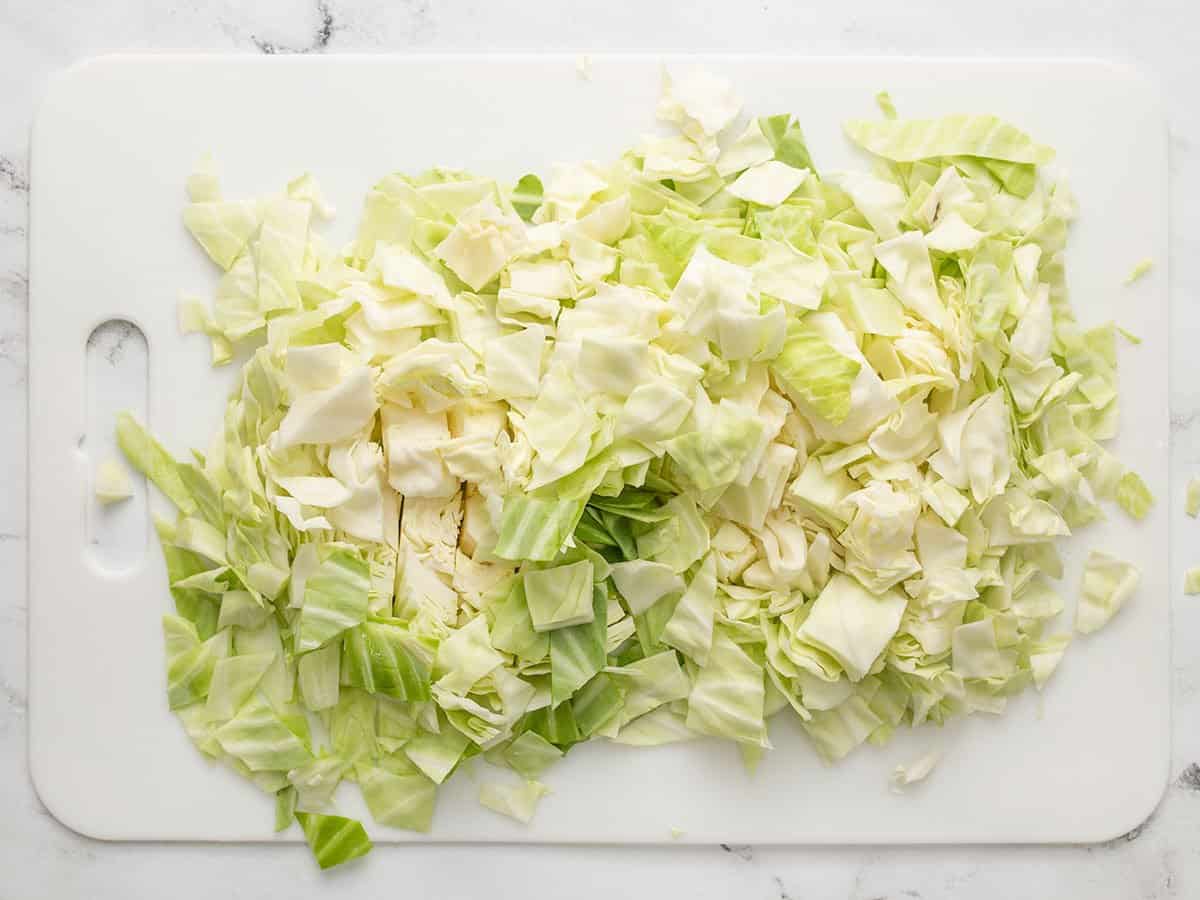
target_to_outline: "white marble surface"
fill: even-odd
[[[294,898],[354,890],[423,898],[661,896],[881,900],[993,897],[1182,898],[1200,895],[1200,602],[1177,591],[1173,601],[1174,734],[1171,782],[1159,808],[1146,824],[1117,841],[1092,847],[720,848],[379,847],[366,864],[320,876],[303,847],[106,844],[79,837],[50,818],[32,790],[26,767],[25,471],[28,143],[29,122],[48,75],[82,57],[112,50],[198,49],[252,53],[471,50],[709,50],[847,54],[1042,56],[1094,56],[1131,61],[1156,77],[1164,93],[1171,131],[1172,383],[1172,584],[1181,585],[1184,568],[1200,561],[1200,524],[1183,516],[1182,490],[1187,478],[1200,472],[1200,390],[1190,343],[1200,337],[1200,273],[1189,263],[1200,249],[1200,213],[1187,200],[1200,192],[1199,7],[1189,0],[1102,0],[1083,9],[1075,2],[946,3],[935,0],[846,0],[833,4],[701,0],[657,4],[649,0],[539,0],[436,3],[431,0],[254,0],[167,0],[86,4],[52,0],[5,0],[0,7],[0,408],[8,425],[0,450],[0,567],[7,586],[0,605],[0,900],[50,897]]]

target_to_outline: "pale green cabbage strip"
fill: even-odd
[[[1149,258],[1145,258],[1138,261],[1131,269],[1125,280],[1126,285],[1131,284],[1147,274],[1153,267],[1153,260]]]
[[[215,363],[246,359],[221,430],[207,450],[178,462],[127,415],[117,425],[125,455],[173,501],[179,516],[158,522],[176,613],[165,617],[168,697],[197,746],[276,796],[279,828],[298,819],[322,867],[357,857],[371,846],[359,824],[330,814],[336,785],[355,780],[378,823],[426,832],[432,825],[439,786],[472,757],[516,774],[484,779],[480,799],[496,812],[527,822],[564,752],[590,738],[645,747],[710,735],[738,742],[750,767],[770,744],[771,717],[795,716],[827,762],[907,728],[978,711],[999,714],[1012,694],[1046,683],[1071,638],[1054,624],[1060,612],[1058,539],[1105,515],[1103,500],[1145,516],[1150,492],[1102,447],[1118,430],[1115,328],[1078,324],[1068,304],[1063,259],[1073,197],[1041,168],[1053,152],[991,115],[849,123],[848,136],[878,158],[866,172],[819,172],[790,116],[744,119],[730,84],[702,71],[668,75],[658,112],[678,133],[648,137],[614,163],[562,164],[512,185],[450,169],[383,177],[367,195],[356,239],[332,247],[314,226],[328,211],[309,176],[256,201],[225,200],[209,164],[190,179],[185,224],[222,271],[211,306],[187,300],[180,321],[211,338]],[[1076,622],[1092,632],[1130,601],[1138,579],[1132,567],[1099,553],[1089,562]],[[900,776],[914,782],[933,766],[926,761]]]

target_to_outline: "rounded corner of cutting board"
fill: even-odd
[[[74,100],[75,92],[87,84],[96,70],[110,65],[122,58],[119,54],[101,54],[81,58],[54,72],[49,79],[35,111],[33,122],[33,133],[37,134],[48,115],[63,108]]]
[[[1169,781],[1169,752],[1162,755],[1160,771],[1146,770],[1146,774],[1136,782],[1137,793],[1131,792],[1129,800],[1121,815],[1096,822],[1093,829],[1088,831],[1075,843],[1086,844],[1101,844],[1127,837],[1131,839],[1157,812],[1165,797]]]
[[[1162,119],[1165,129],[1166,123],[1166,111],[1162,81],[1150,71],[1130,60],[1097,58],[1092,61],[1098,67],[1105,70],[1115,80],[1127,83],[1132,90],[1138,91],[1140,95],[1133,98],[1145,104],[1156,117]]]
[[[30,732],[29,775],[37,799],[54,820],[63,827],[84,838],[108,841],[116,838],[106,825],[106,811],[88,805],[86,796],[80,792],[70,793],[63,790],[67,782],[46,769],[51,763],[44,758],[33,753],[34,730],[31,726]]]

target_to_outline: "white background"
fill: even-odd
[[[1096,847],[804,849],[782,848],[622,848],[380,847],[364,865],[319,877],[303,847],[105,845],[78,837],[60,826],[41,807],[28,780],[25,757],[25,553],[24,470],[27,148],[30,116],[48,74],[82,57],[109,50],[186,48],[252,52],[314,50],[711,50],[835,54],[1098,56],[1134,62],[1161,82],[1171,128],[1173,365],[1172,370],[1172,555],[1175,586],[1187,565],[1200,561],[1200,525],[1182,516],[1182,485],[1200,466],[1200,386],[1189,386],[1191,343],[1200,332],[1200,313],[1190,312],[1199,277],[1192,269],[1199,218],[1186,203],[1200,177],[1200,107],[1196,106],[1198,13],[1182,4],[1093,3],[1085,11],[1072,4],[975,5],[922,2],[794,5],[695,2],[687,4],[549,2],[445,4],[385,0],[370,4],[259,2],[248,4],[189,2],[84,6],[23,0],[0,7],[0,226],[0,406],[10,424],[0,450],[5,489],[0,499],[0,569],[6,576],[0,611],[0,897],[297,897],[353,890],[428,898],[604,896],[935,898],[992,897],[1188,897],[1200,894],[1200,771],[1187,769],[1200,760],[1200,654],[1200,602],[1174,597],[1174,749],[1171,786],[1151,821],[1125,838]]]

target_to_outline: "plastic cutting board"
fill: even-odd
[[[230,196],[275,190],[303,170],[313,171],[339,210],[334,239],[350,235],[366,188],[389,171],[444,165],[511,179],[562,160],[611,158],[652,128],[662,57],[596,56],[586,79],[571,56],[305,57],[159,55],[109,57],[82,63],[54,79],[37,118],[32,143],[29,473],[30,759],[37,790],[54,816],[78,831],[108,839],[272,840],[272,801],[230,770],[203,761],[166,707],[159,617],[170,603],[149,520],[145,483],[124,511],[103,517],[94,508],[89,475],[112,448],[109,426],[96,411],[130,395],[173,452],[207,444],[223,408],[228,375],[210,370],[206,340],[179,336],[175,303],[182,289],[210,292],[216,276],[180,224],[184,179],[204,151],[217,157]],[[703,741],[646,751],[608,745],[578,747],[547,779],[554,791],[527,829],[477,806],[472,776],[459,777],[442,795],[431,839],[373,826],[380,840],[666,842],[677,827],[684,842],[806,843],[1091,841],[1126,832],[1147,817],[1165,786],[1169,743],[1167,531],[1167,151],[1163,111],[1154,89],[1130,69],[1099,62],[737,57],[667,58],[668,64],[702,64],[731,77],[751,112],[797,114],[820,169],[866,165],[839,132],[846,118],[877,115],[873,95],[887,88],[904,117],[987,111],[1005,117],[1057,149],[1081,204],[1069,251],[1069,280],[1078,315],[1088,325],[1114,318],[1144,341],[1120,349],[1124,425],[1114,449],[1145,477],[1161,503],[1136,525],[1119,513],[1070,544],[1067,625],[1085,547],[1101,548],[1139,564],[1144,575],[1136,598],[1104,632],[1076,641],[1044,694],[1019,697],[1003,717],[982,717],[899,737],[885,749],[864,748],[833,769],[821,765],[790,722],[772,725],[774,745],[753,778],[744,772],[735,748]],[[147,385],[114,389],[101,366],[84,363],[90,333],[110,318],[135,322],[148,341]],[[900,797],[887,791],[888,772],[934,745],[946,750],[930,781]],[[1143,256],[1156,259],[1154,272],[1129,288],[1122,279]],[[366,816],[353,788],[343,795],[342,810]]]

